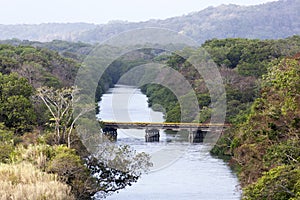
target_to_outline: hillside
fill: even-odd
[[[251,105],[255,99],[259,97],[260,80],[267,72],[272,63],[278,63],[282,58],[291,57],[300,51],[300,36],[294,36],[285,39],[275,40],[240,39],[214,39],[205,42],[202,46],[210,55],[213,60],[219,67],[219,71],[223,79],[226,91],[227,105],[226,121],[230,123],[238,123],[245,120],[244,113],[248,113]],[[201,111],[198,116],[200,122],[207,122],[210,118],[212,112],[210,95],[204,80],[188,61],[175,54],[166,58],[165,64],[170,67],[180,72],[190,83],[196,93]],[[157,104],[161,105],[166,110],[166,121],[171,122],[177,122],[181,120],[188,122],[195,116],[188,115],[184,117],[181,113],[179,102],[176,97],[171,91],[164,87],[159,85],[147,85],[141,89],[148,97],[148,101],[150,106]],[[186,49],[185,53],[193,54]],[[180,99],[187,98],[187,96],[181,96]]]
[[[262,82],[261,97],[256,99],[252,105],[250,113],[245,116],[246,120],[232,127],[224,138],[220,140],[212,153],[231,155],[231,161],[237,169],[241,184],[244,188],[244,199],[284,199],[295,200],[300,198],[300,167],[299,163],[300,159],[299,132],[300,124],[299,77],[300,73],[299,54],[293,58],[282,59],[280,63],[271,67],[267,75],[263,78]]]
[[[151,20],[144,22],[135,23],[123,22],[117,22],[100,25],[86,24],[82,23],[27,25],[0,25],[0,40],[15,38],[40,41],[50,41],[54,39],[73,41],[79,41],[91,43],[100,42],[121,32],[138,28],[149,27],[156,27],[167,28],[191,37],[201,43],[209,39],[216,38],[220,39],[225,38],[239,37],[244,38],[271,39],[283,38],[297,34],[300,34],[300,16],[299,12],[300,6],[300,0],[282,0],[254,6],[223,5],[216,7],[209,7],[201,11],[182,16],[175,17],[164,20]]]
[[[245,199],[286,199],[295,200],[300,198],[299,134],[300,120],[299,89],[300,59],[296,52],[300,52],[300,36],[295,36],[284,39],[276,40],[257,40],[237,38],[215,39],[206,41],[202,46],[207,51],[218,66],[225,84],[227,99],[227,120],[232,126],[212,151],[215,155],[229,156],[231,162],[236,167],[243,189]],[[100,190],[105,194],[109,191],[117,191],[136,181],[139,177],[133,169],[126,173],[106,167],[105,163],[87,159],[87,153],[72,130],[77,127],[67,121],[72,115],[71,109],[61,118],[53,117],[35,94],[42,95],[47,95],[56,102],[68,102],[73,94],[71,89],[61,88],[72,84],[81,60],[89,52],[93,45],[60,41],[55,41],[46,43],[15,40],[6,40],[0,46],[0,156],[0,163],[9,164],[0,166],[0,170],[17,167],[16,163],[27,164],[29,169],[51,174],[57,174],[67,193],[71,188],[71,193],[79,199],[89,199],[96,192]],[[161,62],[178,71],[188,80],[197,94],[200,109],[199,118],[202,122],[207,121],[213,111],[210,107],[211,102],[209,94],[203,80],[187,60],[175,54],[164,54],[146,49],[141,49],[131,54],[125,55],[112,63],[105,73],[104,80],[99,80],[96,98],[100,97],[105,88],[105,83],[113,84],[126,72],[136,66],[143,64],[147,61]],[[143,90],[148,96],[150,105],[160,104],[167,113],[166,121],[177,121],[180,114],[180,108],[171,92],[155,85],[147,85]],[[144,163],[145,171],[149,165],[147,155],[130,154],[131,158],[125,163]],[[119,150],[120,157],[124,156],[123,152],[132,152],[127,146]],[[95,178],[94,173],[103,172],[100,177]],[[72,143],[66,139],[67,131],[69,135]],[[60,145],[71,144],[72,149]],[[61,107],[71,108],[63,103]],[[44,86],[60,88],[56,90]],[[92,141],[99,141],[93,137]],[[141,162],[137,157],[143,158]],[[11,192],[0,188],[3,191]],[[191,120],[182,118],[186,121]]]
[[[39,41],[43,42],[55,40],[55,39],[72,41],[78,39],[79,35],[86,31],[90,30],[96,27],[96,25],[84,23],[64,23],[66,24],[58,23],[44,23],[46,24],[32,25],[27,24],[17,25],[0,25],[0,39],[13,39],[15,38],[23,40],[28,40]]]
[[[32,46],[20,46],[16,47],[8,45],[2,44],[0,46],[0,73],[5,74],[9,74],[14,72],[27,79],[31,85],[37,88],[45,85],[46,86],[56,87],[69,86],[73,84],[74,78],[80,64],[71,59],[62,57],[56,52],[45,49],[30,47]]]
[[[300,16],[299,12],[300,4],[300,0],[279,0],[281,1],[254,6],[223,5],[216,7],[210,7],[199,12],[189,14],[164,20],[154,20],[138,23],[119,23],[103,25],[99,26],[95,29],[82,34],[79,40],[90,42],[102,41],[123,31],[144,27],[158,27],[170,29],[188,36],[201,43],[209,39],[216,38],[235,38],[239,37],[244,38],[271,39],[283,38],[300,33]]]
[[[124,170],[115,169],[102,161],[110,159],[93,156],[79,139],[80,130],[75,128],[75,115],[73,103],[79,99],[75,97],[79,90],[75,87],[71,87],[80,64],[77,60],[80,60],[81,56],[74,60],[69,55],[76,56],[90,47],[81,43],[71,43],[60,41],[42,44],[38,42],[24,42],[38,47],[17,45],[23,43],[17,40],[11,40],[14,45],[0,44],[0,174],[1,178],[0,195],[3,199],[13,198],[18,199],[91,199],[97,193],[103,198],[110,194],[136,182],[141,175],[143,169],[148,170],[152,166],[146,153],[137,153],[128,146],[121,146],[116,148],[119,158],[127,158],[123,165],[121,159],[117,159],[117,166],[124,166]],[[94,130],[92,140],[99,143],[100,130]],[[95,109],[94,103],[80,113],[82,115]],[[45,48],[57,49],[56,52]],[[86,118],[82,117],[85,122],[90,122]],[[23,173],[28,174],[26,178]],[[88,99],[84,95],[83,99]]]

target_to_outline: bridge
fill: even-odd
[[[159,129],[176,130],[189,130],[189,141],[193,143],[196,142],[201,142],[207,132],[213,130],[217,130],[221,128],[226,128],[230,126],[230,124],[226,124],[204,123],[196,123],[174,122],[176,123],[170,122],[119,122],[105,121],[101,121],[102,129],[104,134],[108,136],[115,141],[117,138],[117,129],[145,129],[146,135],[145,133],[145,138],[146,142],[155,142],[159,141]]]
[[[105,121],[101,121],[102,124],[106,127],[116,128],[123,129],[144,129],[148,128],[165,129],[170,129],[174,130],[175,129],[200,129],[218,128],[222,127],[225,128],[231,126],[228,124],[221,124],[201,123],[197,123],[173,122],[119,122]]]

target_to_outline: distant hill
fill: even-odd
[[[44,23],[46,24],[32,25],[27,24],[17,25],[0,25],[0,39],[4,40],[5,39],[15,39],[28,40],[44,42],[55,40],[60,40],[75,41],[82,33],[92,29],[96,28],[97,26],[93,24],[83,23]]]
[[[0,25],[0,39],[8,39],[13,38],[43,41],[49,41],[55,39],[59,39],[73,41],[79,41],[91,43],[99,42],[125,31],[138,28],[149,27],[156,27],[167,28],[191,37],[201,43],[209,39],[216,38],[234,38],[238,37],[245,38],[272,39],[283,38],[294,35],[300,34],[300,0],[280,0],[274,2],[253,6],[223,5],[216,7],[209,7],[201,11],[177,17],[170,18],[165,20],[151,20],[144,22],[135,23],[123,22],[115,22],[102,25],[84,24],[81,23],[77,24],[53,24],[31,25]]]

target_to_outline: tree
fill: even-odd
[[[33,164],[35,167],[44,172],[57,174],[60,181],[67,184],[71,187],[71,191],[77,199],[90,199],[97,193],[99,196],[104,197],[122,189],[137,181],[141,174],[148,171],[152,164],[149,160],[149,156],[144,153],[138,153],[128,146],[117,147],[117,146],[103,149],[102,153],[91,155],[87,152],[80,152],[83,154],[78,156],[78,152],[86,150],[84,146],[79,146],[75,149],[69,148],[64,145],[55,145],[51,146],[46,144],[40,144],[36,145],[29,145],[26,147],[19,145],[13,152],[11,157],[14,163],[24,162]]]
[[[98,196],[103,198],[113,193],[125,188],[126,186],[130,186],[139,179],[142,174],[148,172],[149,168],[154,165],[150,162],[150,156],[144,152],[138,153],[128,145],[121,146],[106,144],[102,144],[97,153],[95,153],[95,157],[91,157],[87,158],[87,166],[96,179],[98,191]]]
[[[34,125],[36,116],[35,115],[31,98],[34,90],[32,86],[28,82],[25,78],[18,78],[17,74],[3,75],[0,72],[0,121],[4,122],[5,126],[13,129],[17,133],[22,133],[25,131],[31,130],[33,125]]]
[[[37,90],[37,96],[41,99],[48,109],[52,117],[50,121],[54,122],[54,127],[56,135],[56,143],[62,143],[67,142],[68,147],[72,146],[71,145],[71,134],[76,122],[82,115],[96,108],[94,105],[84,105],[79,109],[80,111],[73,117],[73,109],[72,105],[80,99],[74,97],[79,91],[79,89],[75,87],[67,88],[63,88],[55,90],[55,89],[48,87],[44,87],[37,89]]]

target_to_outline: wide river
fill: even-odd
[[[145,130],[120,130],[118,132],[118,144],[127,144],[134,148],[137,152],[145,152],[151,155],[154,166],[148,174],[144,174],[136,183],[107,198],[110,200],[208,200],[236,200],[240,199],[241,195],[238,185],[239,184],[236,176],[224,162],[211,156],[206,149],[205,145],[201,144],[190,144],[187,139],[187,134],[183,133],[166,133],[160,130],[160,142],[152,143],[146,143],[144,138]],[[99,102],[100,108],[99,118],[103,120],[141,122],[164,122],[163,114],[159,112],[155,112],[148,107],[147,98],[140,90],[134,87],[121,85],[117,85],[102,96],[101,102]]]

